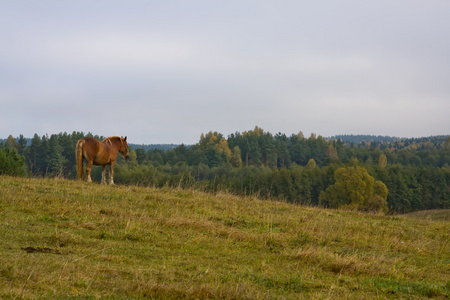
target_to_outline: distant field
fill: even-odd
[[[438,221],[443,221],[450,222],[450,209],[444,209],[440,210],[429,210],[419,211],[411,213],[405,214],[403,216],[421,219],[431,220]]]
[[[450,287],[450,223],[419,218],[394,217],[333,210],[327,210],[222,194],[213,195],[191,190],[145,188],[130,186],[105,186],[61,179],[32,179],[0,177],[0,299],[95,299],[99,298],[118,299],[380,299],[392,298],[417,299],[423,298],[448,299]]]

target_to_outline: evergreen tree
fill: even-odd
[[[0,148],[0,175],[22,176],[25,172],[25,159],[23,156],[19,155],[16,149],[11,149],[7,146],[4,150]]]
[[[26,151],[27,143],[27,141],[21,133],[20,135],[17,142],[17,148],[19,155],[20,155],[24,156]]]
[[[32,174],[36,174],[39,172],[38,163],[40,159],[39,157],[41,145],[42,145],[40,137],[36,134],[32,137],[31,144],[31,148],[29,152],[28,153],[28,158],[27,158],[30,163],[30,170]]]
[[[63,155],[63,148],[60,146],[57,135],[52,135],[48,141],[48,150],[47,155],[48,161],[46,171],[46,173],[56,176],[64,176],[64,167],[65,159]]]
[[[18,150],[18,145],[16,139],[13,138],[12,135],[9,135],[6,141],[6,147],[11,150]]]
[[[276,161],[275,166],[283,168],[289,165],[290,164],[289,145],[289,141],[286,135],[285,134],[277,133],[274,138],[276,153]]]
[[[299,139],[299,135],[293,135],[290,137],[289,144],[289,155],[292,161],[299,165],[306,165],[308,161],[311,157],[310,156],[310,152],[306,143],[306,141],[301,134]]]
[[[136,156],[136,157],[138,164],[144,164],[147,160],[147,154],[143,148],[139,148],[135,150]]]

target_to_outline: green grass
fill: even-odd
[[[411,218],[382,216],[335,210],[328,210],[221,194],[214,195],[192,190],[143,188],[132,186],[105,186],[61,179],[33,179],[0,177],[0,299],[95,299],[99,298],[130,299],[311,299],[343,299],[427,298],[448,299],[450,286],[450,223]]]
[[[426,210],[414,212],[406,214],[404,214],[404,216],[409,217],[421,219],[431,220],[438,221],[450,222],[450,209],[442,209],[438,210]]]

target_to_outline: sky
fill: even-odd
[[[193,144],[198,142],[201,134],[216,130],[224,135],[251,130],[257,126],[273,134],[280,132],[289,136],[302,131],[307,137],[312,133],[326,137],[342,134],[362,134],[410,137],[450,134],[450,0],[311,1],[271,0],[208,1],[204,0],[176,1],[132,0],[122,1],[0,0],[0,138],[52,134],[75,131],[106,136],[127,136],[130,143],[143,144],[175,143]]]

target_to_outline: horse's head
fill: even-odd
[[[121,146],[119,150],[118,150],[127,160],[129,157],[129,152],[128,148],[127,137],[123,138],[123,137],[120,138],[121,144]]]

